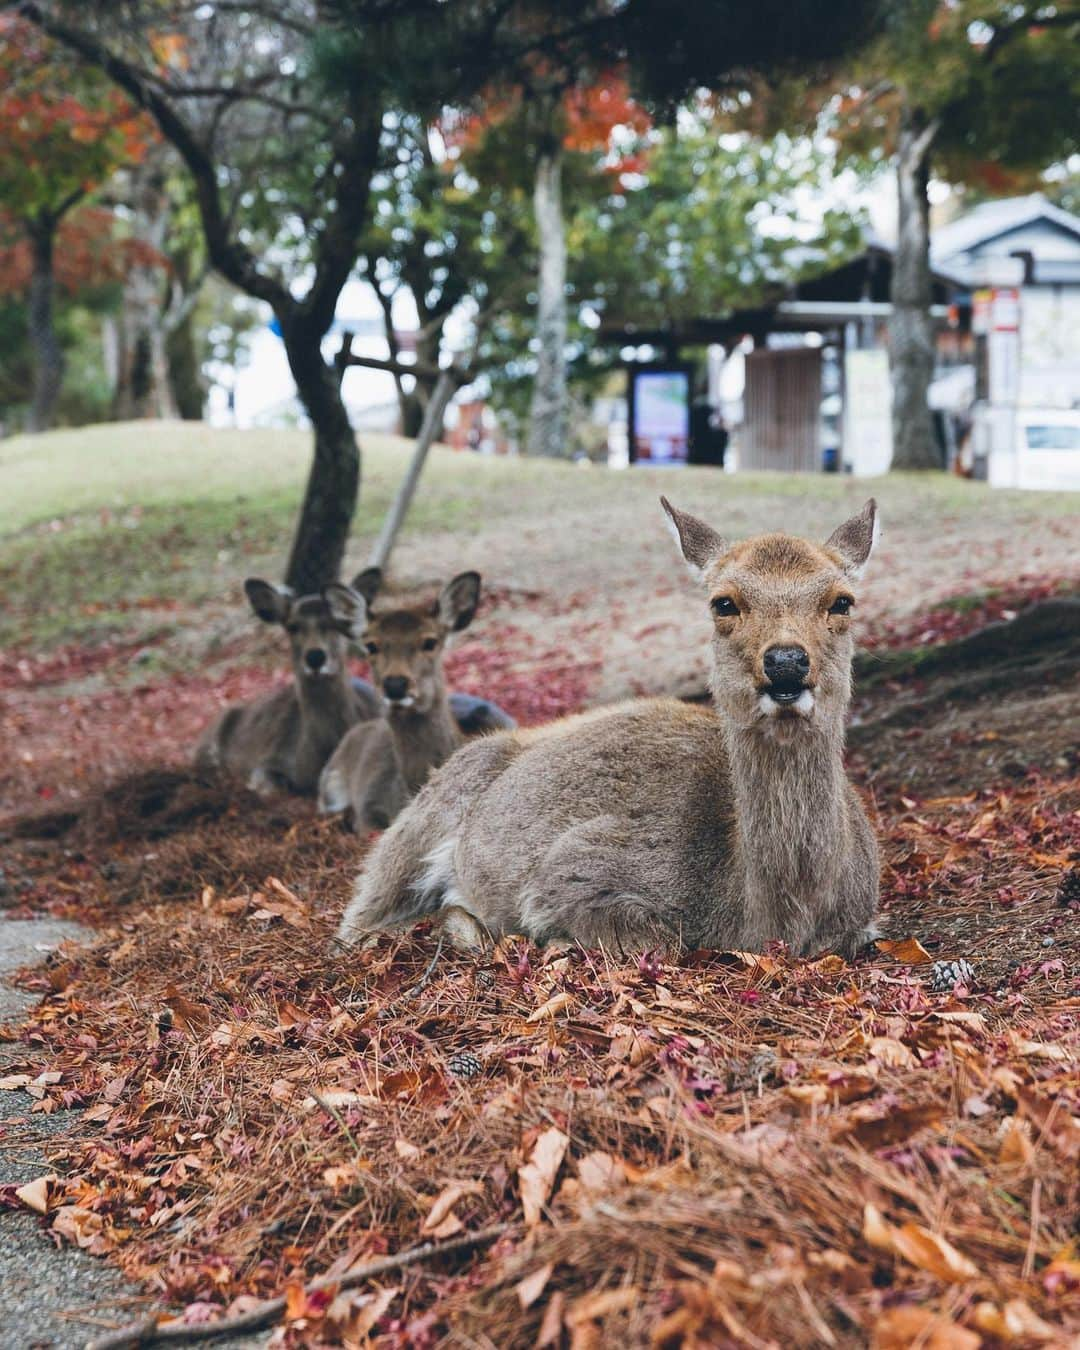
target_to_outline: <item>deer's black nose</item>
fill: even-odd
[[[383,682],[383,689],[387,698],[391,700],[399,700],[405,697],[408,691],[408,681],[406,677],[400,676],[387,676]]]
[[[323,649],[313,648],[306,651],[305,658],[307,665],[313,670],[317,670],[323,667],[327,659],[327,654]]]
[[[771,683],[783,685],[801,684],[810,673],[810,660],[807,652],[800,646],[774,646],[765,652],[763,663],[765,676]]]

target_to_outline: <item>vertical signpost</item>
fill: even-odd
[[[1016,432],[1016,410],[1020,389],[1020,328],[1022,263],[1014,259],[995,259],[986,279],[990,284],[976,291],[973,297],[972,330],[976,340],[976,403],[973,435],[976,477],[985,477],[993,486],[1016,486],[1018,479]]]

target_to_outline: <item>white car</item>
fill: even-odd
[[[1080,410],[1021,408],[1016,409],[1013,434],[993,447],[989,456],[988,477],[992,486],[1050,490],[1080,490]]]

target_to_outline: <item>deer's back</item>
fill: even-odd
[[[724,872],[732,856],[732,792],[723,732],[715,713],[672,700],[647,700],[585,714],[541,727],[499,736],[514,752],[483,790],[473,796],[460,827],[455,855],[458,877],[469,902],[492,927],[513,929],[529,896],[552,898],[564,879],[569,893],[578,870],[573,860],[585,856],[594,875],[610,874],[612,890],[633,888],[687,916],[711,894],[714,906],[718,874]],[[443,772],[451,776],[460,754]]]

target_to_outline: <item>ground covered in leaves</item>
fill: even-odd
[[[1065,598],[1036,582],[1027,591],[923,615],[920,631],[882,630],[856,713],[851,766],[875,810],[884,843],[885,944],[859,963],[711,953],[617,965],[599,955],[507,943],[480,961],[442,952],[429,929],[339,960],[326,949],[361,854],[356,841],[297,801],[264,801],[173,767],[143,767],[98,788],[105,769],[149,763],[190,741],[210,685],[178,680],[68,702],[79,734],[24,700],[19,715],[36,718],[30,759],[8,773],[36,784],[37,810],[6,822],[7,903],[13,916],[49,909],[99,926],[99,941],[22,977],[43,999],[25,1026],[7,1030],[0,1090],[29,1093],[33,1114],[83,1106],[78,1133],[52,1145],[50,1177],[0,1194],[0,1204],[37,1210],[48,1235],[114,1261],[192,1324],[242,1312],[256,1298],[287,1293],[278,1339],[287,1345],[484,1346],[932,1346],[1065,1345],[1080,1334],[1080,784],[1075,755],[1080,666],[1058,619],[1021,644],[1038,689],[1014,673],[1000,629]],[[456,683],[474,683],[530,721],[578,706],[588,685],[525,637],[487,653],[459,651]],[[351,1290],[306,1292],[305,1283],[428,1239],[443,1240],[504,1225],[495,1242]],[[144,726],[149,754],[107,740],[100,699],[113,696]],[[997,643],[996,682],[977,688],[986,642]],[[268,678],[238,670],[225,693],[248,694]],[[935,989],[933,962],[965,959],[973,969],[949,971]],[[17,692],[26,683],[16,665],[0,673]]]
[[[88,922],[101,936],[21,978],[42,1000],[25,1025],[0,1030],[0,1089],[25,1106],[25,1118],[4,1123],[0,1146],[22,1152],[45,1133],[39,1122],[63,1107],[83,1109],[75,1127],[44,1142],[50,1171],[25,1187],[0,1189],[0,1205],[39,1214],[43,1240],[81,1247],[141,1280],[157,1305],[195,1327],[242,1313],[258,1297],[285,1295],[276,1338],[287,1345],[544,1347],[925,1346],[943,1350],[1073,1344],[1080,1335],[1080,895],[1080,674],[1075,497],[997,492],[942,477],[892,475],[876,484],[886,531],[859,600],[861,646],[849,761],[883,838],[885,947],[855,963],[716,953],[630,963],[509,943],[478,962],[443,951],[429,929],[340,961],[326,947],[362,854],[356,841],[297,801],[261,801],[233,785],[198,781],[185,767],[194,739],[221,703],[256,696],[283,679],[281,636],[252,622],[239,587],[245,574],[277,575],[310,448],[304,435],[138,426],[4,443],[0,579],[0,905],[12,922],[43,911]],[[703,695],[705,616],[672,555],[655,498],[674,480],[646,469],[624,475],[435,453],[398,552],[406,571],[444,577],[473,565],[485,573],[485,607],[447,663],[453,687],[495,698],[525,724],[640,691]],[[778,524],[821,539],[863,502],[866,486],[841,477],[728,476],[691,468],[679,474],[677,501],[737,538]],[[359,567],[410,447],[365,443],[365,488],[352,561]],[[381,1255],[477,1234],[486,1240],[347,1289],[350,1272]]]

